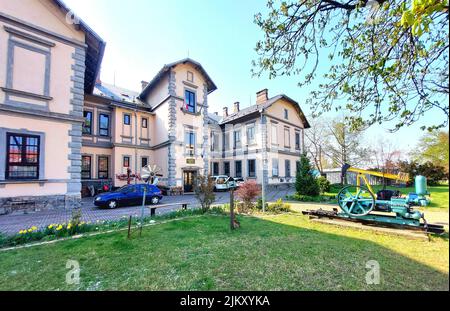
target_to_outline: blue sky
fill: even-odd
[[[106,50],[101,72],[102,81],[113,83],[115,78],[116,85],[139,91],[141,80],[150,80],[164,64],[172,62],[188,56],[200,62],[217,85],[219,89],[210,95],[209,100],[211,106],[210,111],[217,111],[221,113],[224,106],[231,107],[233,102],[240,101],[243,108],[255,102],[255,93],[264,88],[269,88],[269,97],[283,93],[299,102],[304,112],[309,115],[309,107],[304,103],[314,85],[304,88],[297,87],[300,77],[290,76],[270,80],[266,77],[251,78],[251,61],[256,58],[255,45],[258,39],[262,38],[262,33],[253,22],[254,14],[265,10],[265,0],[177,0],[158,1],[154,0],[65,0],[66,4],[107,42]],[[420,129],[421,123],[411,127],[403,129],[394,134],[388,134],[386,130],[387,126],[376,126],[369,129],[365,135],[367,144],[375,144],[381,137],[390,141],[406,152],[415,146],[422,133]],[[323,53],[322,68],[327,68],[327,53]],[[431,120],[436,117],[431,114],[425,118]],[[333,113],[328,113],[327,117],[333,118]]]

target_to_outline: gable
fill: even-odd
[[[2,1],[0,7],[2,13],[12,17],[20,16],[19,20],[47,30],[52,32],[81,42],[85,41],[85,33],[76,29],[75,25],[66,22],[66,16],[53,1],[45,0],[22,0],[18,1]]]
[[[281,98],[277,100],[269,106],[266,110],[269,115],[279,119],[299,126],[303,128],[308,128],[310,127],[301,109],[297,103],[285,97],[281,97]],[[288,118],[286,121],[285,116],[285,110],[287,110],[287,114]]]

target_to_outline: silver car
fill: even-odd
[[[235,181],[233,177],[231,177],[224,175],[220,175],[216,176],[211,177],[213,178],[215,183],[215,187],[214,190],[217,191],[226,191],[230,189],[235,189],[237,186]]]

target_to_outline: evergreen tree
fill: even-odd
[[[316,179],[312,173],[312,167],[308,158],[306,154],[302,154],[299,161],[296,176],[296,180],[295,185],[297,193],[301,195],[315,196],[319,195],[320,191],[318,183]]]

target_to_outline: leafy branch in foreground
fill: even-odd
[[[376,123],[394,122],[393,131],[416,122],[428,112],[439,112],[422,128],[430,130],[447,126],[449,115],[448,97],[449,93],[449,41],[448,37],[449,15],[448,0],[412,0],[408,6],[406,1],[366,0],[308,0],[275,2],[271,0],[267,3],[269,11],[265,17],[259,12],[255,17],[255,22],[264,33],[264,39],[256,43],[258,58],[253,63],[253,74],[257,76],[267,72],[271,79],[279,76],[302,75],[299,87],[313,82],[319,72],[319,59],[322,63],[326,52],[330,63],[316,90],[312,91],[307,101],[310,105],[315,116],[331,110],[344,110],[348,112],[346,119],[353,129],[369,126]]]

